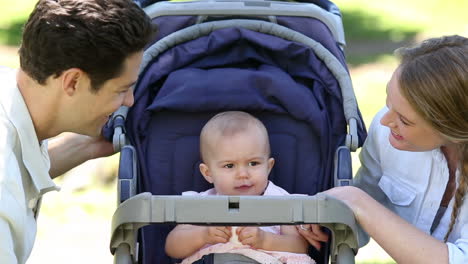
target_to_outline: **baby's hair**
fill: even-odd
[[[240,111],[228,111],[219,113],[210,119],[201,130],[200,139],[200,154],[203,161],[206,157],[206,151],[210,141],[216,133],[222,137],[230,137],[235,135],[239,133],[247,131],[248,129],[255,128],[259,130],[264,136],[266,140],[267,150],[268,155],[270,155],[270,147],[268,137],[268,133],[263,123],[255,117],[248,113]]]

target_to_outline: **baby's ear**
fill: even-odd
[[[272,168],[273,168],[275,162],[274,157],[273,159],[272,157],[268,159],[268,173],[270,173]]]
[[[202,163],[200,163],[199,168],[201,173],[204,177],[209,183],[213,183],[213,178],[212,180],[211,174],[209,168],[206,164]]]

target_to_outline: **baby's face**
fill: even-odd
[[[206,163],[200,166],[202,173],[209,182],[213,183],[218,194],[225,195],[262,195],[268,183],[268,176],[274,163],[274,159],[269,157],[268,153],[267,142],[263,134],[252,131],[236,133],[234,136],[224,137],[219,136],[212,143],[206,156]]]

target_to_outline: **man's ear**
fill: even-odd
[[[69,96],[73,96],[81,85],[82,86],[86,83],[84,82],[89,82],[87,75],[80,69],[78,68],[71,68],[63,72],[59,78],[62,78],[62,83],[61,81],[63,91]]]
[[[211,176],[211,173],[208,166],[206,164],[202,163],[200,163],[199,168],[201,173],[204,177],[209,183],[213,183],[213,180]]]
[[[273,168],[275,162],[274,157],[273,159],[272,157],[268,159],[268,174],[270,173],[272,168]]]

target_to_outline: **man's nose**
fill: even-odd
[[[134,103],[133,88],[132,88],[130,89],[129,89],[125,95],[125,97],[123,103],[124,106],[131,107]]]

